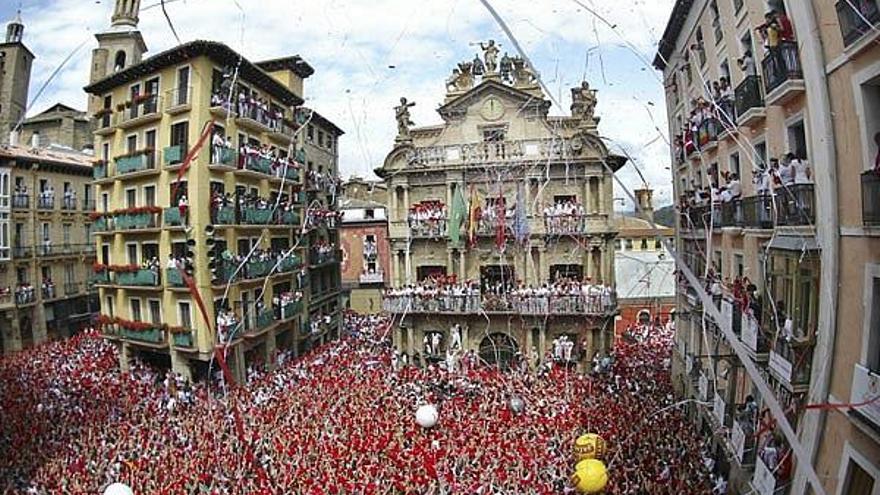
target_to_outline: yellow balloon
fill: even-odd
[[[584,459],[577,463],[574,474],[571,480],[573,485],[580,493],[589,494],[597,494],[602,492],[607,484],[608,480],[608,475],[606,467],[602,461],[595,459]]]
[[[603,458],[606,451],[606,443],[598,434],[590,433],[581,436],[576,439],[574,446],[574,453],[575,461],[579,461],[585,459]]]

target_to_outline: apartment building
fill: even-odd
[[[95,208],[93,188],[91,184],[91,157],[68,151],[5,146],[0,149],[0,313],[0,331],[3,353],[14,352],[51,339],[68,337],[87,325],[97,308],[97,301],[88,283],[95,257],[95,247],[90,237],[91,227],[90,214]]]
[[[94,270],[100,295],[102,331],[118,345],[123,369],[134,355],[164,363],[186,376],[203,377],[217,348],[224,347],[227,366],[235,380],[243,380],[247,365],[265,363],[272,367],[276,350],[287,349],[297,354],[338,335],[338,257],[335,252],[336,205],[319,186],[335,181],[338,128],[315,112],[301,107],[304,80],[315,71],[298,56],[253,63],[221,43],[197,40],[144,59],[140,34],[121,39],[101,33],[92,69],[106,62],[110,68],[94,78],[86,90],[92,97],[96,122],[95,145],[98,162],[93,170],[99,207],[94,225],[98,260]],[[137,26],[137,2],[117,2],[110,34]],[[313,146],[303,125],[330,136]]]
[[[810,455],[827,493],[878,494],[878,419],[876,400],[878,323],[874,310],[878,245],[873,230],[878,193],[873,169],[876,149],[870,103],[874,88],[868,67],[876,65],[877,51],[867,39],[876,37],[877,2],[808,2],[699,0],[676,3],[653,64],[664,74],[674,170],[673,177],[680,215],[676,227],[676,249],[687,265],[696,274],[770,387]],[[734,493],[808,493],[806,467],[796,462],[787,442],[767,415],[762,398],[713,319],[706,314],[695,289],[680,278],[673,378],[681,394],[710,404],[693,407],[695,421],[715,442],[720,470],[729,477]],[[865,406],[812,408],[807,405],[866,402]]]
[[[572,116],[549,116],[550,103],[522,59],[505,57],[499,64],[489,51],[477,71],[470,62],[459,64],[448,81],[446,98],[438,110],[442,123],[412,128],[407,108],[413,104],[404,98],[396,109],[399,135],[378,174],[386,180],[389,199],[390,284],[394,290],[385,300],[386,308],[400,317],[393,331],[395,347],[412,358],[427,361],[445,359],[447,352],[471,351],[487,362],[507,366],[529,359],[533,364],[556,350],[551,342],[569,341],[576,349],[560,361],[581,364],[609,350],[617,306],[613,299],[615,226],[612,213],[612,173],[624,165],[626,159],[610,154],[597,135],[596,95],[586,82],[573,90]],[[565,282],[583,284],[589,295],[560,295]]]
[[[388,238],[388,224],[386,204],[387,191],[383,183],[369,182],[359,178],[352,178],[343,185],[343,194],[339,207],[343,214],[340,226],[341,249],[343,257],[342,270],[342,281],[344,306],[362,314],[375,314],[382,310],[382,291],[388,282],[390,254]]]

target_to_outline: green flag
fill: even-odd
[[[452,201],[451,212],[448,229],[449,240],[454,244],[458,244],[460,241],[460,230],[464,219],[466,207],[464,199],[461,192],[461,187],[457,187]]]

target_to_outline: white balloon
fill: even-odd
[[[422,428],[430,428],[436,425],[439,418],[439,414],[435,406],[431,404],[427,404],[419,407],[416,412],[416,421]]]
[[[104,495],[134,495],[134,491],[127,485],[124,483],[113,483],[113,484],[104,489]]]

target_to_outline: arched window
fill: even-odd
[[[115,56],[114,71],[118,71],[125,68],[126,60],[126,53],[121,50],[117,52]]]

